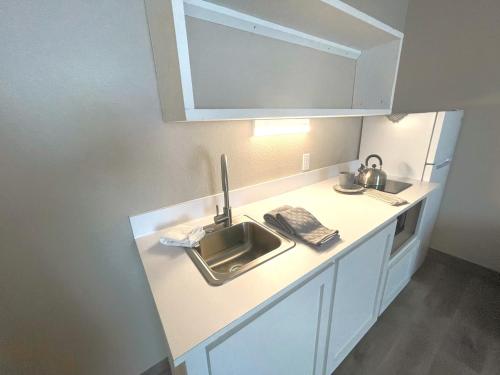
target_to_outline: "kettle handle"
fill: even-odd
[[[382,169],[382,165],[383,165],[382,159],[379,155],[375,154],[372,154],[366,157],[365,163],[368,167],[369,165],[369,159],[374,158],[378,159],[379,163],[379,168]]]

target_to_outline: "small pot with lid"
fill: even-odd
[[[383,190],[385,186],[387,179],[387,175],[382,169],[382,158],[376,154],[372,154],[367,157],[365,161],[365,165],[361,164],[361,167],[357,170],[359,171],[358,180],[358,184],[366,188],[371,188],[379,190]],[[372,167],[368,167],[370,159],[377,159],[379,163],[378,169],[376,164],[372,164]]]

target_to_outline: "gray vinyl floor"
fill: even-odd
[[[431,250],[424,264],[408,285],[387,309],[368,333],[332,375],[500,375],[500,274],[494,272],[436,251]]]

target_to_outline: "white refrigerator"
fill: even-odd
[[[368,117],[364,118],[360,146],[359,159],[364,161],[367,156],[374,153],[380,155],[383,161],[383,168],[389,176],[396,179],[400,177],[440,183],[439,187],[426,200],[420,222],[421,246],[414,263],[413,272],[420,267],[425,258],[429,246],[433,228],[438,216],[446,182],[462,122],[463,110],[441,112],[419,113],[408,114],[398,121],[398,115],[391,121],[390,117],[384,116]]]

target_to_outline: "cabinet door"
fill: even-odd
[[[292,291],[270,307],[266,308],[256,316],[214,342],[207,346],[206,351],[210,375],[274,375],[283,374],[292,375],[321,374],[323,369],[333,281],[334,268],[331,264],[327,269]]]
[[[338,261],[332,313],[332,319],[327,358],[327,375],[332,372],[365,334],[377,319],[381,295],[381,282],[384,278],[383,272],[385,268],[386,262],[392,244],[395,222],[379,232]]]

